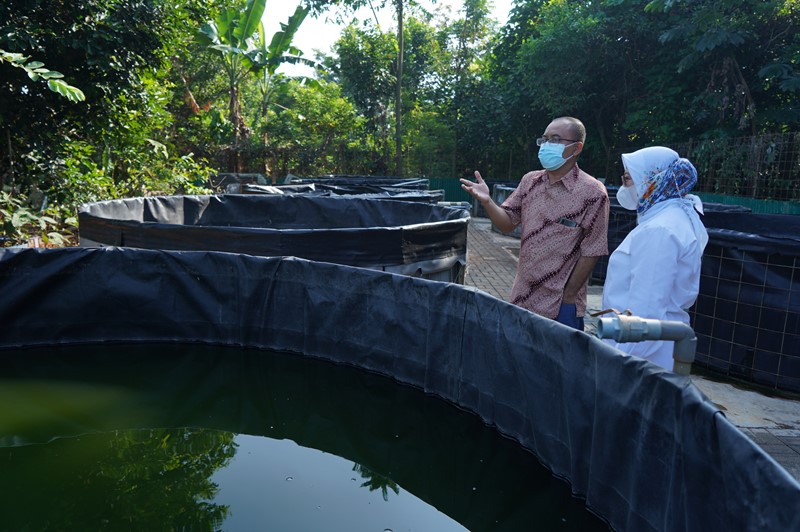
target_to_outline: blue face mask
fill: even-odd
[[[555,143],[546,142],[539,148],[538,157],[540,162],[545,169],[551,171],[555,170],[564,165],[569,158],[575,155],[574,154],[567,158],[563,158],[563,152],[567,146],[560,143],[553,144]]]

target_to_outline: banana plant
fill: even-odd
[[[209,21],[201,26],[198,37],[201,43],[219,54],[228,79],[229,93],[229,119],[233,128],[233,140],[229,172],[239,172],[239,159],[238,155],[240,140],[249,134],[242,115],[239,94],[239,86],[241,81],[255,65],[250,56],[256,52],[254,37],[260,25],[265,8],[266,0],[248,0],[244,9],[232,7],[222,11],[214,20]]]
[[[258,25],[258,48],[247,55],[253,64],[251,70],[257,77],[257,83],[261,97],[260,108],[263,129],[262,144],[265,160],[264,171],[268,176],[270,172],[267,154],[269,139],[267,124],[268,120],[268,110],[275,92],[276,84],[283,76],[277,73],[278,68],[284,64],[300,64],[315,67],[319,65],[314,61],[303,57],[303,52],[291,44],[295,35],[309,12],[308,8],[298,5],[293,15],[284,23],[280,23],[280,31],[276,32],[268,42],[263,23]],[[303,81],[314,82],[307,79]]]

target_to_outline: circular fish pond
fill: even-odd
[[[10,529],[150,527],[251,529],[255,528],[342,529],[526,530],[539,528],[643,530],[800,530],[800,484],[729,421],[688,379],[616,351],[598,339],[463,286],[322,262],[203,251],[162,251],[109,247],[0,250],[0,449],[4,484],[0,496],[4,521]]]
[[[220,251],[265,256],[293,256],[313,260],[361,267],[435,280],[462,283],[466,264],[468,211],[425,203],[348,197],[300,195],[228,195],[152,197],[115,200],[86,204],[79,209],[81,246],[120,246],[150,249]]]

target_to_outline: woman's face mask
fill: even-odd
[[[555,170],[563,166],[572,155],[567,158],[563,158],[563,153],[567,145],[556,143],[546,142],[539,148],[538,157],[540,162],[545,169],[551,171]]]
[[[628,210],[637,210],[638,206],[638,196],[635,185],[629,174],[626,171],[622,178],[623,182],[623,186],[618,189],[616,196],[619,203],[622,207]]]
[[[619,203],[622,207],[628,210],[637,210],[638,204],[638,198],[635,186],[628,186],[630,187],[623,186],[618,189],[616,196]]]

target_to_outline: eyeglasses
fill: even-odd
[[[625,172],[621,177],[623,185],[626,186],[631,186],[633,183],[632,179],[629,173]]]
[[[554,144],[558,144],[564,142],[579,142],[578,140],[572,139],[563,139],[558,136],[553,136],[549,138],[543,137],[536,139],[536,145],[540,147],[546,143]]]

